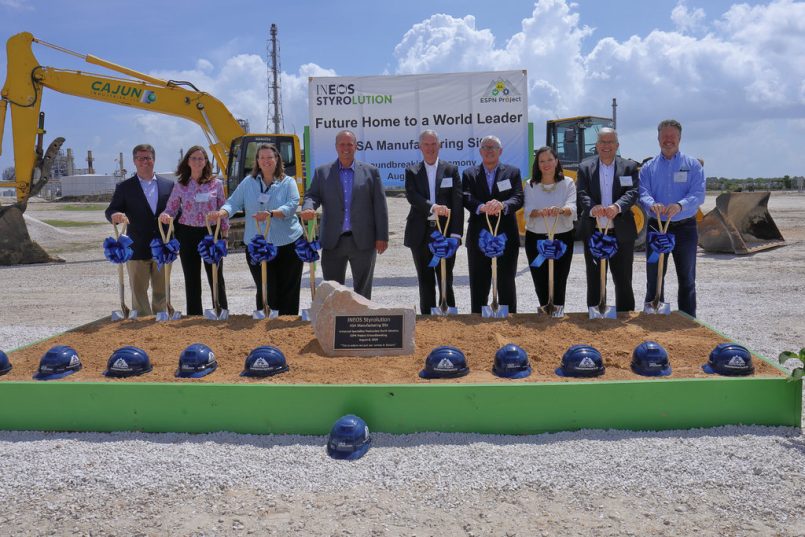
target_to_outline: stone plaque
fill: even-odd
[[[324,354],[328,356],[356,356],[375,357],[413,354],[415,347],[414,339],[416,316],[414,308],[392,308],[379,305],[357,294],[337,282],[325,281],[318,286],[311,308],[313,331]]]
[[[336,350],[359,349],[363,350],[372,349],[403,349],[403,315],[370,315],[344,316],[336,315],[335,320],[334,343],[332,347]]]

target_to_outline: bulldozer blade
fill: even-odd
[[[617,313],[615,307],[611,306],[604,305],[603,307],[599,306],[592,306],[588,307],[589,319],[617,319]]]
[[[495,307],[487,305],[482,307],[482,318],[504,318],[508,317],[509,310],[507,305],[498,305]]]
[[[785,245],[785,241],[767,209],[770,192],[732,192],[720,194],[716,200],[716,208],[706,214],[698,224],[698,243],[705,251],[731,253],[742,255]]]

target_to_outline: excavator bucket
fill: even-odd
[[[767,208],[770,192],[731,192],[720,194],[716,200],[716,208],[706,214],[698,224],[698,244],[706,251],[732,253],[741,255],[785,245],[785,241],[773,220]]]

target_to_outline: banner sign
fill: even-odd
[[[358,144],[357,159],[378,166],[385,188],[390,189],[404,189],[405,168],[422,160],[418,140],[421,131],[431,129],[437,132],[441,141],[440,159],[450,161],[459,167],[459,171],[480,164],[480,141],[484,136],[494,135],[501,139],[503,150],[500,162],[519,167],[523,178],[529,177],[527,74],[523,71],[513,71],[360,77],[310,77],[309,82],[309,115],[311,164],[313,168],[336,161],[335,136],[340,130],[349,129],[357,135]]]

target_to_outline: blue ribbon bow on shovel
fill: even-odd
[[[556,260],[563,256],[567,249],[567,244],[559,240],[552,240],[544,239],[537,241],[537,247],[538,255],[531,264],[532,267],[538,267],[542,265],[546,259],[551,259]]]
[[[198,252],[205,263],[212,265],[217,265],[227,254],[226,240],[224,239],[214,240],[213,235],[209,234],[203,237],[198,246]]]
[[[430,236],[432,240],[429,244],[428,247],[433,256],[428,265],[431,268],[437,267],[441,259],[447,259],[453,257],[457,250],[459,242],[457,238],[446,238],[440,231],[436,230]]]
[[[126,235],[121,233],[118,238],[108,237],[103,241],[104,255],[107,260],[115,264],[121,264],[125,263],[133,257],[133,251],[131,247],[134,241]]]
[[[504,252],[507,238],[507,235],[503,234],[494,236],[488,230],[484,229],[479,233],[479,247],[484,254],[485,255],[490,258],[494,258],[502,256]]]
[[[309,263],[315,262],[319,260],[320,256],[318,252],[321,248],[319,241],[315,239],[309,242],[304,235],[298,238],[294,243],[294,249],[298,258],[304,262]]]
[[[252,265],[257,265],[263,262],[271,262],[277,255],[278,251],[276,246],[268,242],[266,238],[261,234],[257,233],[251,240],[247,246],[249,261]]]
[[[670,254],[675,246],[675,237],[672,233],[653,231],[649,231],[647,238],[647,247],[651,249],[651,253],[647,260],[647,263],[652,264],[657,263],[659,258],[659,254]]]
[[[591,255],[597,259],[609,259],[617,253],[618,247],[616,236],[607,235],[600,231],[594,231],[589,239],[588,243]]]
[[[150,243],[152,258],[157,262],[158,270],[162,269],[163,265],[171,263],[177,259],[180,247],[179,241],[175,238],[173,238],[169,241],[165,242],[159,238],[154,238]]]

